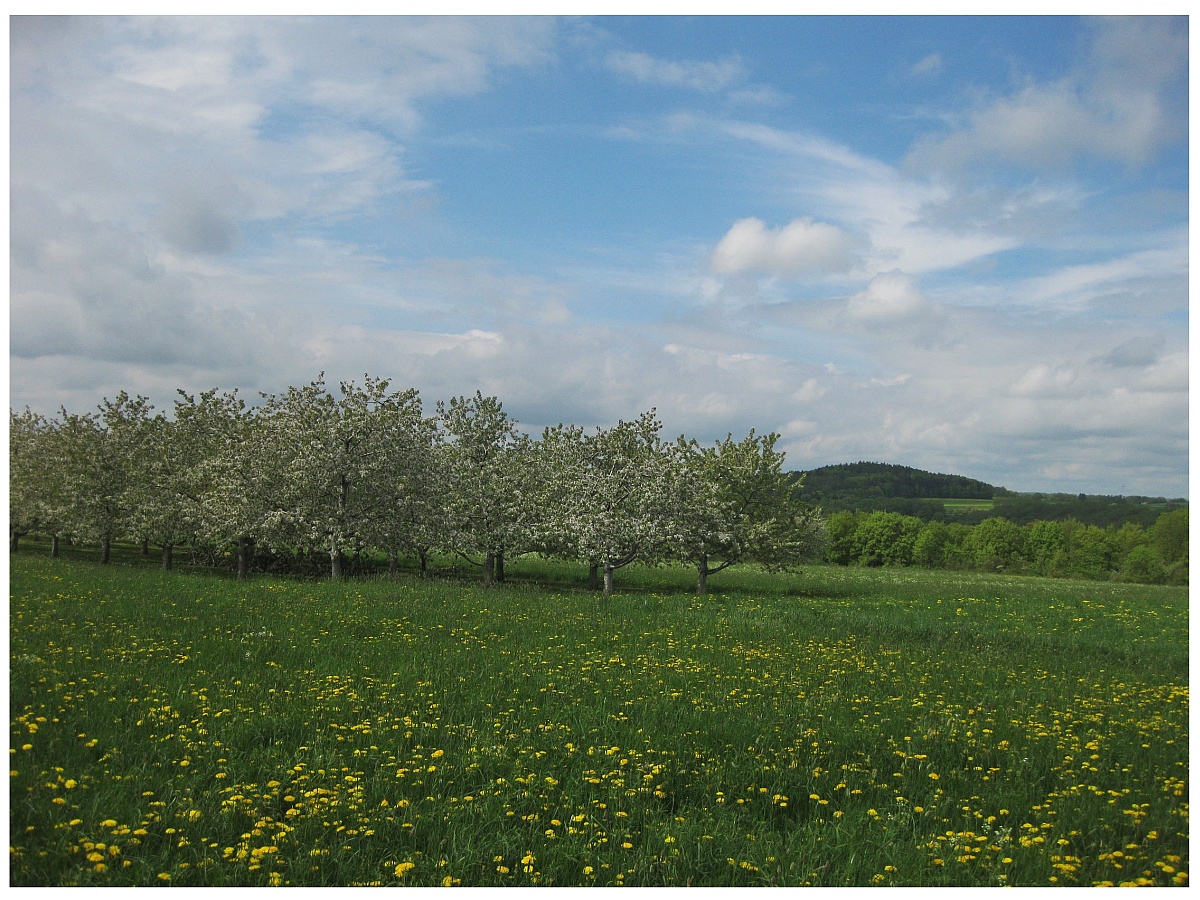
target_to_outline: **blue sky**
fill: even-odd
[[[669,433],[708,439],[777,430],[791,469],[870,459],[968,475],[1016,490],[1188,495],[1188,39],[1186,18],[696,17],[533,18],[13,18],[10,22],[10,406],[84,411],[124,388],[169,408],[176,389],[239,388],[248,398],[312,380],[385,376],[433,401],[483,389],[533,432],[559,422],[606,426],[655,406]]]

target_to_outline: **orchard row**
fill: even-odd
[[[99,542],[106,563],[113,540],[126,539],[161,548],[164,567],[170,568],[175,547],[202,548],[217,558],[235,559],[239,577],[247,576],[255,560],[285,561],[327,554],[332,578],[343,577],[347,560],[371,553],[394,563],[401,554],[416,557],[423,573],[430,551],[450,552],[482,568],[485,584],[503,580],[505,560],[534,551],[588,565],[592,584],[611,594],[615,571],[631,563],[682,562],[696,568],[698,592],[705,592],[708,575],[744,561],[779,570],[820,553],[825,531],[818,511],[795,501],[774,434],[729,438],[706,447],[684,436],[668,442],[653,410],[604,430],[558,424],[535,439],[521,432],[495,397],[456,397],[427,415],[416,389],[392,391],[387,380],[366,377],[363,385],[344,381],[335,396],[321,378],[250,407],[234,392],[212,390],[195,397],[180,391],[171,416],[156,411],[147,398],[121,393],[91,413],[45,417],[29,411],[10,413],[10,550],[28,533],[47,535],[55,553],[60,539]]]

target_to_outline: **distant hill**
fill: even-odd
[[[803,472],[804,480],[801,490],[804,495],[827,497],[857,495],[865,497],[918,499],[939,498],[968,499],[991,499],[1004,491],[981,481],[957,475],[938,474],[906,466],[869,462],[831,465]]]
[[[821,507],[826,514],[842,511],[894,512],[926,519],[950,519],[973,525],[990,516],[1001,516],[1021,525],[1029,522],[1074,519],[1089,525],[1110,526],[1130,522],[1149,527],[1162,512],[1188,506],[1187,501],[1142,497],[1119,497],[1095,495],[1017,493],[964,476],[934,473],[906,466],[869,462],[830,465],[792,474],[795,481],[804,478],[794,495],[798,500]]]

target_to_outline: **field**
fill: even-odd
[[[513,584],[489,590],[455,578],[320,582],[259,578],[242,583],[223,577],[21,555],[11,556],[10,810],[11,880],[14,885],[1001,885],[1186,884],[1188,880],[1188,610],[1186,589],[962,574],[815,566],[789,577],[732,571],[712,580],[713,595],[695,597],[685,570],[622,570],[618,594],[607,600],[581,589],[583,572],[541,561],[513,561]]]
[[[982,511],[991,511],[994,507],[994,499],[961,499],[949,498],[941,500],[945,510],[948,515]]]

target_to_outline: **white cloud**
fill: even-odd
[[[1135,168],[1147,163],[1165,142],[1180,137],[1178,110],[1170,111],[1166,89],[1186,76],[1188,60],[1187,19],[1122,17],[1101,20],[1094,24],[1093,41],[1084,65],[1064,79],[1051,83],[1030,83],[969,113],[963,126],[948,134],[927,137],[914,147],[911,161],[918,166],[953,170],[978,161],[1000,161],[1034,169],[1061,168],[1081,156],[1113,160]]]
[[[912,65],[909,71],[911,75],[924,77],[935,75],[941,71],[942,65],[942,60],[941,55],[935,52],[924,57],[916,63]]]
[[[1019,241],[1002,230],[963,226],[961,222],[939,224],[933,215],[955,196],[948,187],[903,173],[897,169],[818,136],[789,132],[754,123],[690,118],[678,121],[676,127],[705,129],[756,145],[778,156],[780,163],[771,169],[771,196],[795,197],[795,203],[825,221],[811,223],[841,231],[840,253],[828,256],[839,264],[824,271],[853,271],[854,276],[869,278],[879,272],[898,268],[913,274],[949,270],[1018,246]],[[763,240],[755,241],[749,225],[743,225],[749,246],[763,246]]]
[[[796,219],[780,228],[768,228],[761,219],[747,218],[736,222],[717,245],[712,254],[711,268],[721,274],[752,272],[771,275],[792,276],[807,273],[847,272],[852,266],[854,243],[852,238],[836,226],[806,218]]]
[[[1080,383],[1079,374],[1070,367],[1054,366],[1043,363],[1038,363],[1027,370],[1011,387],[1011,393],[1016,396],[1047,397],[1076,397],[1089,392],[1088,385]]]
[[[607,65],[612,71],[631,77],[640,82],[707,92],[722,90],[746,78],[746,70],[738,58],[730,58],[717,61],[676,61],[657,58],[641,52],[623,51],[611,51],[606,60]]]
[[[875,276],[864,290],[852,296],[847,303],[847,312],[852,318],[860,320],[891,321],[908,317],[923,310],[926,302],[912,277],[897,270]]]
[[[175,387],[279,391],[326,371],[329,382],[369,372],[420,388],[426,403],[479,389],[496,394],[530,428],[553,423],[609,424],[656,405],[668,428],[707,440],[756,429],[781,431],[792,467],[873,458],[971,475],[1020,489],[1057,488],[1030,481],[1077,452],[1080,489],[1177,481],[1187,442],[1188,354],[1181,322],[1186,311],[1187,230],[1095,233],[1079,221],[1092,197],[1086,184],[1045,176],[1025,185],[945,181],[881,161],[821,135],[680,114],[666,134],[642,126],[634,151],[700,155],[706,135],[743,169],[720,184],[747,190],[743,209],[722,205],[717,245],[700,243],[712,218],[646,247],[598,230],[594,244],[566,265],[455,257],[456,245],[440,240],[436,184],[411,171],[429,100],[487,90],[498,70],[550,59],[553,27],[535,20],[75,19],[12,23],[10,360],[12,399],[46,410],[90,410],[99,398],[129,388],[169,405]],[[1101,138],[1105,158],[1134,160],[1155,128],[1139,126],[1134,100],[1167,76],[1147,74],[1155,31],[1100,28],[1088,73],[1056,85],[1028,85],[979,109],[979,128],[1004,121],[1016,129],[1004,153],[1033,152],[1059,109],[1095,115],[1103,96],[1115,103],[1109,122],[1132,123],[1126,136]],[[676,64],[634,53],[617,62],[631,78],[734,97],[754,90],[738,58]],[[999,256],[1018,247],[1044,265],[1031,277],[1020,254]],[[1055,243],[1029,244],[1034,233],[1060,235]]]
[[[1014,301],[1048,308],[1083,309],[1109,294],[1122,290],[1129,290],[1138,283],[1156,279],[1166,279],[1179,283],[1181,289],[1186,282],[1189,260],[1185,237],[1173,235],[1167,237],[1168,246],[1129,254],[1093,263],[1065,266],[1047,275],[1027,279],[1013,291]]]

